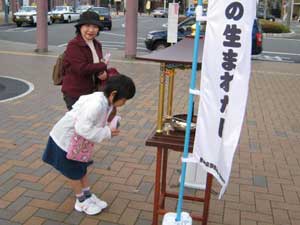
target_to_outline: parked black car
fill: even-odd
[[[102,28],[108,28],[108,30],[111,30],[112,26],[112,17],[111,19],[110,9],[106,7],[93,7],[88,9],[89,11],[93,11],[97,13],[98,15],[99,13],[99,21],[100,19],[102,26],[103,24]]]
[[[150,31],[147,35],[145,42],[146,48],[149,50],[156,50],[165,48],[171,45],[169,44],[171,43],[167,43],[167,30],[161,30],[159,31]],[[254,21],[252,33],[252,53],[253,55],[260,54],[262,51],[262,41],[263,39],[261,27],[256,18]],[[179,23],[178,28],[178,41],[182,40],[184,37],[190,35],[192,32],[191,26],[195,24],[195,17],[190,17]],[[205,27],[205,23],[203,23],[202,25],[201,23],[201,28],[200,35],[204,35]]]
[[[167,30],[161,30],[159,31],[150,31],[147,35],[145,42],[146,46],[147,49],[152,50],[156,50],[168,47],[171,44],[167,43]],[[195,17],[188,17],[188,18],[181,22],[178,26],[178,41],[182,40],[185,36],[190,35],[192,31],[191,26],[195,24]]]

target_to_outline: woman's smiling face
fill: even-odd
[[[81,26],[80,29],[81,36],[82,36],[84,40],[89,41],[94,39],[97,35],[99,31],[99,27],[95,25],[89,24],[85,24]]]

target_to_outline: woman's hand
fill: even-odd
[[[102,80],[106,80],[108,77],[107,72],[105,71],[98,74],[98,79]]]
[[[116,136],[118,136],[120,132],[120,130],[114,128],[110,128],[111,130],[111,137]]]

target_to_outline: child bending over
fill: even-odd
[[[114,107],[120,107],[125,105],[126,101],[135,95],[135,85],[131,78],[121,74],[120,75],[109,78],[103,92],[97,92],[87,95],[81,96],[77,102],[73,106],[72,110],[66,113],[54,126],[51,131],[47,145],[42,158],[44,162],[48,163],[56,169],[63,175],[69,179],[76,196],[75,209],[80,212],[84,212],[89,215],[94,215],[100,213],[102,209],[107,208],[107,203],[101,200],[91,193],[87,173],[87,167],[93,163],[92,161],[84,162],[70,160],[66,157],[72,136],[74,132],[89,141],[95,143],[100,143],[103,139],[108,139],[119,134],[118,128],[112,128],[107,121],[108,116]]]

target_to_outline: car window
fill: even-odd
[[[186,32],[186,30],[191,29],[191,28],[196,22],[195,17],[191,17],[193,18],[189,18],[188,20],[184,21],[183,22],[179,24],[178,28],[183,28]],[[205,33],[206,26],[206,22],[201,22],[200,31],[201,33]]]
[[[83,6],[79,6],[77,9],[81,10],[85,10],[90,8],[90,6],[84,5]]]
[[[21,6],[20,12],[27,12],[36,11],[36,7],[24,6],[22,8]]]
[[[57,11],[63,11],[67,10],[67,7],[61,6],[56,6],[54,9]]]
[[[195,18],[189,18],[189,19],[184,21],[179,24],[178,28],[182,28],[186,30],[189,26],[190,27],[195,24]]]
[[[101,15],[109,15],[110,12],[108,8],[93,8],[91,9]]]

